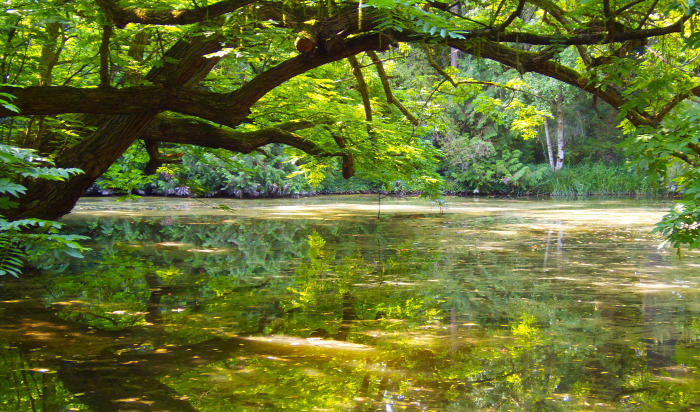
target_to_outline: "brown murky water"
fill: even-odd
[[[82,261],[53,261],[55,271],[14,281],[0,278],[0,410],[338,411],[591,410],[693,410],[700,407],[700,254],[687,251],[680,260],[673,251],[657,248],[662,240],[648,232],[667,210],[661,203],[625,200],[557,201],[449,199],[446,210],[417,199],[382,199],[380,215],[376,196],[340,196],[295,200],[201,200],[145,199],[131,204],[107,199],[85,199],[65,221],[72,231],[91,237],[92,252]]]

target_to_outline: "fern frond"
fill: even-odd
[[[0,276],[3,276],[7,274],[17,277],[21,274],[21,270],[23,265],[23,260],[25,256],[24,250],[19,246],[15,238],[7,233],[0,234]]]

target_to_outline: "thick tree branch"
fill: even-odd
[[[13,103],[20,109],[20,113],[14,113],[0,106],[0,117],[39,115],[52,115],[68,113],[109,114],[124,114],[135,113],[159,107],[163,101],[164,89],[156,87],[138,87],[117,89],[95,88],[81,88],[62,86],[43,87],[39,86],[29,87],[19,87],[5,86],[0,88],[0,93],[7,93],[15,96]]]
[[[34,182],[28,188],[27,192],[20,200],[20,206],[9,211],[6,216],[13,220],[25,217],[38,217],[48,219],[54,219],[68,213],[87,188],[116,161],[119,157],[150,124],[157,116],[160,110],[147,110],[136,113],[110,116],[97,122],[95,130],[78,144],[74,145],[63,152],[57,157],[55,162],[57,167],[79,167],[84,173],[63,182],[56,182],[41,180]],[[176,44],[187,43],[188,47],[171,50],[177,62],[172,65],[164,72],[160,72],[172,79],[170,85],[185,87],[199,81],[218,60],[202,57],[217,50],[219,44],[206,37],[194,37]]]
[[[94,0],[102,9],[110,20],[119,28],[123,28],[129,23],[161,25],[181,25],[197,23],[212,19],[231,12],[245,6],[256,2],[256,0],[223,0],[215,3],[208,6],[191,9],[172,9],[168,10],[143,8],[132,8],[122,7],[114,0]]]
[[[294,147],[314,156],[344,156],[341,152],[329,152],[313,142],[294,132],[295,131],[314,127],[314,123],[306,121],[287,122],[276,126],[264,128],[256,131],[242,132],[219,126],[195,118],[160,114],[139,138],[147,142],[152,141],[185,144],[211,148],[221,148],[235,152],[244,153],[250,153],[259,148],[272,143],[279,143]]]
[[[332,49],[317,49],[310,53],[296,56],[262,73],[236,91],[229,94],[229,98],[242,102],[256,102],[271,90],[294,77],[310,70],[328,63],[340,60],[367,50],[386,50],[392,45],[384,36],[377,34],[360,36],[336,43]]]

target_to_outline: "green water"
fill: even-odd
[[[91,237],[91,251],[83,261],[52,261],[56,273],[27,276],[20,282],[0,278],[0,410],[342,411],[597,410],[693,410],[700,407],[700,253],[686,252],[680,260],[672,250],[658,249],[661,239],[648,233],[668,205],[631,200],[557,201],[448,199],[446,210],[417,199],[382,199],[379,207],[376,196],[342,196],[291,200],[202,200],[146,199],[133,203],[102,199],[85,199],[64,221],[72,231]]]

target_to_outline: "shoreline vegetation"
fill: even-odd
[[[630,197],[673,198],[680,195],[671,182],[658,182],[654,185],[649,178],[622,165],[608,165],[599,163],[573,165],[556,172],[547,171],[538,179],[522,179],[514,184],[512,178],[502,176],[472,187],[446,178],[442,196],[474,197],[562,197],[566,198],[589,197]],[[296,178],[287,179],[279,175],[274,179],[253,179],[238,185],[226,184],[216,188],[210,180],[204,184],[205,180],[198,176],[175,177],[161,175],[147,182],[132,187],[126,191],[112,185],[99,182],[88,190],[85,195],[93,197],[108,196],[138,197],[145,196],[223,198],[297,198],[327,195],[374,194],[402,197],[419,196],[423,193],[411,187],[410,182],[397,181],[389,185],[358,178],[346,180],[331,174],[315,188],[306,182],[299,182]],[[542,165],[531,165],[531,169],[535,170]]]

